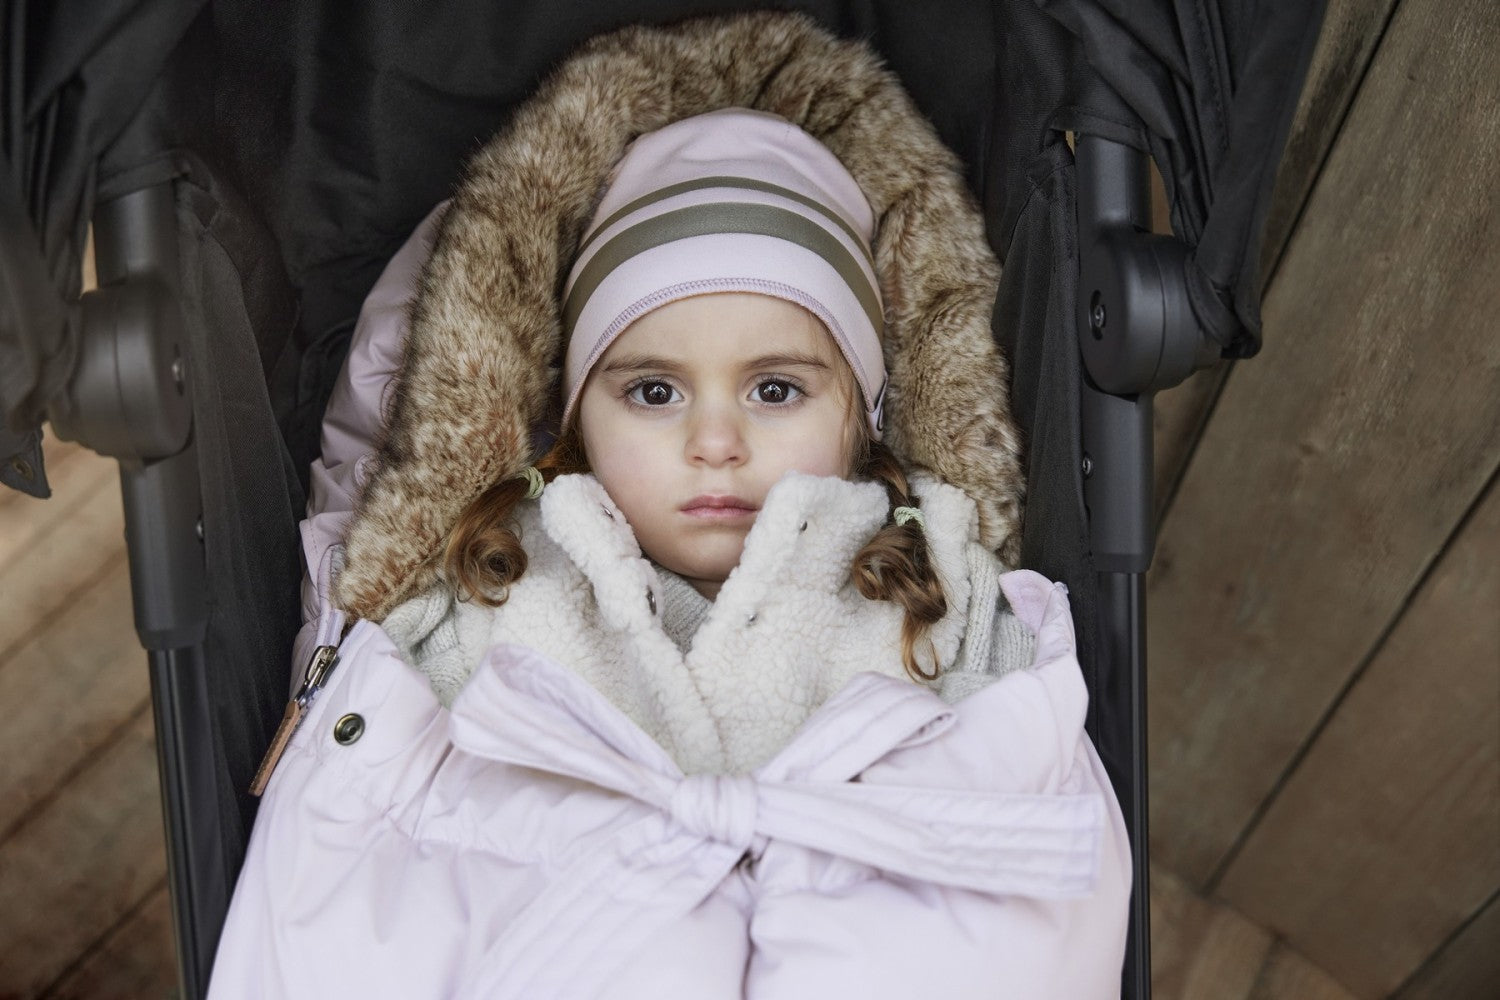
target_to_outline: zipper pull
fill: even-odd
[[[257,769],[249,789],[251,795],[259,797],[263,792],[271,775],[305,714],[336,662],[338,646],[334,645],[323,645],[316,648],[305,672],[303,681],[288,703],[283,716],[265,756]]]

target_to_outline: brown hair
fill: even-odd
[[[866,599],[892,601],[904,610],[901,645],[902,661],[909,675],[920,681],[936,680],[940,666],[927,631],[947,613],[947,598],[932,563],[924,528],[913,519],[900,526],[894,521],[897,507],[918,507],[917,500],[911,496],[906,474],[893,454],[882,444],[865,438],[862,458],[855,476],[884,484],[890,501],[888,520],[855,557],[851,570],[851,580]],[[919,664],[917,648],[924,640],[931,667],[925,671]]]
[[[509,586],[523,575],[527,567],[527,555],[513,527],[512,515],[517,504],[525,499],[529,484],[524,477],[504,479],[492,485],[466,506],[455,523],[444,548],[443,568],[448,578],[456,587],[461,600],[473,600],[488,607],[498,607],[507,600]],[[533,464],[549,484],[556,476],[590,471],[580,436],[575,424],[560,436],[549,451]]]
[[[862,548],[851,565],[851,581],[866,599],[890,601],[905,610],[900,651],[905,669],[917,681],[932,681],[938,676],[937,654],[930,641],[925,642],[931,669],[922,669],[917,651],[932,625],[947,612],[946,596],[931,562],[925,532],[915,521],[898,526],[893,518],[896,507],[916,507],[904,471],[888,449],[862,432],[858,433],[855,478],[882,482],[891,501],[887,522]],[[505,602],[509,585],[521,578],[527,567],[527,555],[513,528],[513,509],[524,499],[528,486],[524,478],[511,478],[492,485],[464,509],[446,543],[443,560],[444,571],[462,598],[495,608]],[[535,464],[547,483],[559,475],[590,471],[576,421]],[[862,411],[858,417],[860,428],[865,426]]]

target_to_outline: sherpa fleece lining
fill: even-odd
[[[499,644],[515,643],[538,651],[577,673],[662,746],[687,773],[746,773],[775,755],[813,711],[862,671],[909,679],[899,654],[902,610],[892,603],[865,599],[848,580],[852,558],[885,519],[888,500],[879,484],[791,474],[773,487],[747,540],[742,558],[683,651],[663,622],[668,587],[661,572],[644,558],[626,520],[592,476],[562,476],[547,487],[539,503],[522,505],[518,521],[530,565],[498,610],[456,600],[443,584],[395,609],[383,625],[404,655],[428,675],[442,702],[452,704],[485,656]],[[1001,604],[998,560],[978,543],[974,505],[959,490],[919,478],[912,483],[926,516],[930,552],[948,598],[949,612],[929,631],[944,679],[939,693],[956,698],[982,687],[991,675],[1030,663],[1032,636]]]

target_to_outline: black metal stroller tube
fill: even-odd
[[[1100,676],[1101,693],[1113,705],[1128,705],[1120,730],[1106,729],[1101,712],[1100,741],[1115,747],[1115,759],[1126,761],[1128,794],[1122,796],[1121,805],[1132,847],[1133,881],[1130,918],[1130,947],[1124,959],[1124,995],[1139,1000],[1149,1000],[1151,979],[1150,952],[1148,782],[1146,727],[1146,624],[1144,574],[1136,573],[1099,573],[1100,654],[1115,668]]]
[[[1098,748],[1120,800],[1132,848],[1133,886],[1123,988],[1125,997],[1148,1000],[1150,993],[1149,847],[1147,777],[1144,577],[1154,546],[1152,511],[1152,395],[1169,352],[1162,346],[1191,316],[1182,287],[1171,287],[1181,276],[1182,252],[1163,238],[1150,236],[1150,191],[1146,155],[1125,145],[1081,134],[1075,140],[1079,249],[1078,328],[1086,375],[1081,389],[1082,474],[1092,553],[1098,576],[1099,665],[1095,696],[1111,709],[1098,712]]]
[[[1146,598],[1144,582],[1155,540],[1151,520],[1152,446],[1152,394],[1124,398],[1103,393],[1085,381],[1082,390],[1082,427],[1084,450],[1084,492],[1098,574],[1097,612],[1099,628],[1097,656],[1099,667],[1095,697],[1113,710],[1098,712],[1098,749],[1115,785],[1131,842],[1133,875],[1129,942],[1124,969],[1126,998],[1150,1000],[1149,842],[1146,686]]]
[[[168,876],[173,902],[172,913],[181,996],[186,1000],[196,1000],[206,994],[211,967],[233,887],[225,873],[221,835],[212,821],[218,814],[217,789],[213,782],[212,758],[205,759],[204,749],[213,746],[205,678],[206,661],[201,644],[178,649],[149,651],[159,767],[168,853]]]
[[[1098,573],[1097,613],[1099,626],[1097,657],[1099,667],[1095,696],[1115,710],[1098,712],[1098,749],[1115,786],[1131,841],[1133,872],[1129,945],[1125,962],[1125,997],[1146,1000],[1150,997],[1149,849],[1146,684],[1146,601],[1143,571],[1103,570]],[[1129,548],[1130,541],[1151,540],[1150,522],[1129,516],[1133,508],[1151,510],[1151,395],[1125,399],[1102,393],[1087,384],[1083,387],[1084,485],[1095,552]],[[1129,553],[1114,552],[1108,558],[1126,566]],[[1142,561],[1149,563],[1149,547]]]
[[[199,468],[192,433],[189,383],[178,291],[178,235],[173,186],[168,182],[131,192],[98,206],[94,214],[96,266],[100,289],[84,297],[81,354],[68,391],[51,405],[51,418],[59,433],[119,459],[136,628],[149,659],[173,917],[181,995],[192,1000],[203,996],[231,888],[224,860],[215,756],[204,749],[215,746],[204,650],[208,613]]]

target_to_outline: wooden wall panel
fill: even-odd
[[[166,864],[151,713],[143,710],[114,743],[105,748],[37,814],[0,845],[0,898],[8,902],[0,911],[0,984],[14,995],[32,997],[60,979],[97,946],[165,880]]]
[[[1500,490],[1491,488],[1389,637],[1239,853],[1218,892],[1254,921],[1277,930],[1362,996],[1386,996],[1398,987],[1500,887],[1500,612]]]
[[[1196,373],[1180,385],[1157,395],[1153,403],[1153,513],[1158,530],[1164,521],[1178,487],[1223,386],[1232,371],[1234,363],[1224,359],[1213,367]]]
[[[1278,260],[1295,221],[1319,173],[1396,0],[1327,0],[1324,22],[1289,133],[1266,223],[1262,251],[1262,280],[1270,284],[1269,268]],[[1159,395],[1155,401],[1154,449],[1155,453],[1154,508],[1159,523],[1163,518],[1224,383],[1234,366],[1227,361],[1196,374],[1182,385]],[[1165,193],[1153,169],[1153,232],[1171,232],[1165,221]],[[1281,336],[1284,331],[1268,326],[1264,334],[1269,340]]]
[[[22,642],[46,629],[47,615],[67,602],[68,597],[98,576],[104,562],[125,550],[117,464],[70,444],[58,441],[48,433],[44,440],[44,455],[54,496],[45,502],[7,489],[0,496],[0,612],[0,665]]]
[[[113,997],[141,1000],[168,1000],[177,996],[178,985],[173,946],[169,895],[165,883],[157,888],[68,973],[41,996],[38,1000],[96,1000]]]
[[[1154,865],[1151,872],[1151,952],[1153,1000],[1247,1000],[1273,945],[1272,935],[1232,910],[1201,897],[1179,879]]]
[[[1330,975],[1225,903],[1196,895],[1182,880],[1161,868],[1153,868],[1151,910],[1152,938],[1152,1000],[1355,1000]]]
[[[1261,260],[1262,274],[1268,284],[1273,275],[1269,271],[1280,257],[1366,71],[1397,0],[1326,0],[1324,21],[1285,146],[1264,231]]]
[[[1395,994],[1394,1000],[1492,1000],[1500,989],[1500,894],[1496,895],[1479,914],[1423,966],[1404,987]]]
[[[1500,274],[1500,204],[1493,195],[1500,170],[1500,7],[1485,0],[1405,0],[1388,30],[1266,302],[1267,326],[1280,331],[1254,363],[1239,367],[1225,389],[1166,522],[1151,583],[1150,673],[1153,855],[1197,886],[1210,885],[1261,805],[1383,632],[1500,461],[1500,339],[1493,336],[1492,317],[1500,314],[1500,282],[1476,279]]]
[[[38,802],[52,794],[105,741],[145,706],[150,696],[146,658],[134,633],[116,463],[49,438],[43,442],[55,496],[44,503],[17,495],[8,504],[23,505],[0,514],[0,682],[0,705],[21,706],[0,729],[0,841]]]
[[[49,627],[0,663],[0,704],[16,707],[0,730],[0,844],[11,829],[60,786],[128,721],[149,706],[149,679],[146,659],[132,628],[128,570],[122,555],[101,580],[76,597],[66,609],[49,619]]]
[[[1355,995],[1350,992],[1332,976],[1296,952],[1284,942],[1278,940],[1260,972],[1248,1000],[1355,1000]]]
[[[10,904],[0,909],[0,997],[31,997],[57,983],[56,996],[165,996],[165,991],[142,992],[137,985],[159,982],[162,966],[174,977],[170,929],[163,934],[139,904],[151,885],[163,881],[165,861],[145,656],[134,633],[116,463],[47,436],[44,445],[54,497],[44,503],[12,494],[0,502],[0,704],[9,709],[0,733],[0,899]]]

